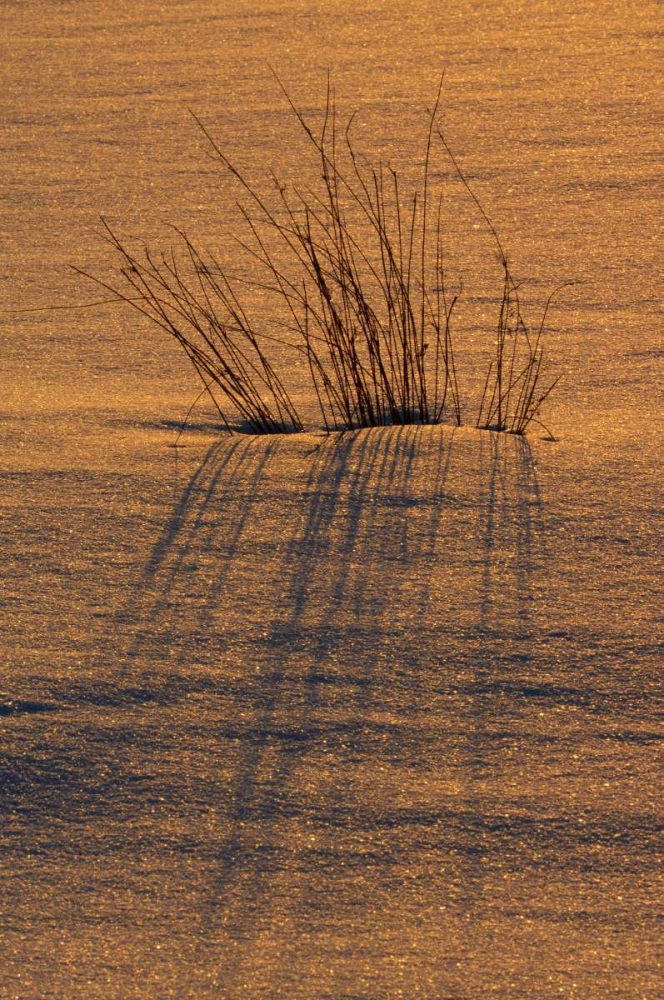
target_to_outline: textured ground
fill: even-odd
[[[655,410],[657,357],[656,4],[624,5],[518,3],[381,5],[264,2],[221,10],[218,3],[120,3],[20,4],[5,4],[3,115],[6,124],[2,340],[0,778],[0,996],[18,1000],[550,1000],[655,1000],[662,992],[656,957],[658,765],[658,415]],[[245,165],[288,158],[286,115],[265,64],[269,58],[303,98],[320,103],[328,64],[342,93],[360,106],[364,142],[398,152],[448,62],[446,117],[451,135],[538,306],[558,279],[583,279],[560,300],[548,339],[562,382],[545,414],[560,440],[518,439],[465,428],[384,429],[325,438],[317,433],[274,439],[218,436],[201,406],[175,449],[176,426],[198,390],[171,347],[116,310],[17,312],[90,298],[64,266],[99,262],[104,253],[89,229],[101,211],[142,235],[171,220],[214,240],[227,192],[188,131],[187,104],[211,120]],[[459,311],[460,352],[481,350],[477,324],[488,309],[493,248],[481,235],[459,267],[489,258],[485,289],[466,279],[468,305]],[[476,232],[478,221],[452,191],[450,240]]]

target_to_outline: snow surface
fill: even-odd
[[[116,4],[60,3],[6,3],[10,197],[1,212],[10,238],[1,278],[8,310],[70,305],[88,295],[63,270],[67,261],[91,266],[104,255],[88,228],[101,210],[148,236],[152,223],[187,220],[205,236],[215,235],[218,183],[195,142],[184,151],[183,104],[202,108],[246,160],[277,157],[285,120],[265,59],[319,102],[324,66],[332,65],[339,89],[391,124],[374,142],[400,141],[400,115],[429,101],[442,58],[449,60],[449,126],[495,212],[516,272],[532,278],[536,305],[558,279],[585,279],[561,304],[549,342],[565,378],[545,412],[557,442],[444,426],[264,438],[220,435],[202,405],[174,448],[178,424],[198,390],[177,353],[117,309],[5,313],[0,508],[3,543],[0,582],[4,668],[0,682],[1,997],[24,999],[479,1000],[651,1000],[660,995],[657,942],[659,617],[657,356],[654,30],[657,4],[608,12],[597,4],[498,4],[478,14],[466,4],[385,4],[377,26],[373,5],[238,3],[230,14],[213,2]],[[460,322],[472,353],[474,323],[484,307],[479,295]]]

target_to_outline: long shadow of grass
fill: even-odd
[[[541,504],[533,461],[527,443],[493,435],[471,436],[471,456],[455,458],[455,433],[435,428],[386,428],[322,438],[312,447],[294,439],[248,439],[215,445],[176,501],[133,594],[135,630],[124,665],[129,670],[150,648],[178,639],[167,666],[171,674],[185,675],[201,657],[201,641],[219,654],[218,670],[205,664],[203,689],[217,707],[205,718],[210,747],[204,795],[213,795],[218,822],[204,849],[210,878],[200,904],[205,912],[206,942],[228,936],[241,945],[224,958],[224,982],[229,996],[252,960],[251,942],[268,919],[280,883],[289,878],[288,906],[292,913],[315,910],[320,878],[330,891],[356,873],[369,873],[374,885],[387,892],[419,853],[454,857],[454,898],[462,911],[479,913],[485,887],[481,858],[487,854],[480,785],[495,759],[497,715],[504,717],[508,673],[530,649],[529,607],[535,566],[533,547]],[[442,801],[414,804],[383,789],[365,798],[345,784],[347,777],[391,768],[405,777],[457,769],[463,791]],[[283,481],[290,467],[299,477],[293,488]]]

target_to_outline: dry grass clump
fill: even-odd
[[[449,148],[438,116],[442,85],[429,115],[421,183],[415,190],[405,190],[397,170],[382,161],[372,163],[358,153],[351,136],[353,117],[341,126],[329,80],[322,126],[315,131],[278,80],[292,112],[316,158],[320,182],[317,189],[289,187],[273,172],[271,194],[256,189],[232,162],[203,123],[193,115],[214,156],[246,194],[240,207],[246,235],[238,242],[260,275],[249,282],[276,302],[266,322],[256,325],[242,305],[238,287],[243,281],[178,229],[179,250],[155,255],[146,247],[133,251],[105,221],[103,234],[119,257],[119,271],[112,281],[86,274],[177,340],[194,366],[228,430],[237,415],[255,434],[300,431],[304,426],[276,366],[286,347],[304,359],[325,429],[349,429],[394,424],[463,423],[452,323],[457,296],[447,291],[443,239],[443,189],[432,173],[433,152],[443,150],[477,207],[497,243],[503,275],[494,358],[489,367],[475,424],[481,427],[524,435],[558,380],[544,381],[542,336],[550,299],[536,333],[530,332],[522,317],[518,291],[499,237]],[[276,334],[271,319],[277,314],[284,317]]]
[[[115,285],[75,268],[109,291],[120,301],[130,305],[171,336],[180,344],[199,375],[225,426],[232,433],[227,404],[231,405],[250,431],[257,433],[278,433],[303,430],[303,426],[281,378],[267,356],[265,336],[256,332],[233,287],[214,257],[204,257],[184,233],[176,230],[181,242],[180,256],[173,251],[156,256],[145,246],[134,252],[102,219],[104,239],[116,250],[121,262],[119,272],[123,283]]]

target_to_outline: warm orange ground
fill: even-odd
[[[233,3],[4,3],[3,9],[1,107],[4,122],[3,291],[0,608],[4,670],[0,685],[3,892],[0,896],[1,995],[20,1000],[194,1000],[462,1000],[652,1000],[660,994],[655,949],[657,590],[657,317],[656,5],[411,3]],[[117,308],[17,313],[96,297],[65,271],[67,262],[104,268],[109,260],[90,230],[100,212],[132,234],[162,240],[166,221],[224,247],[234,193],[208,159],[184,109],[195,107],[249,172],[279,162],[288,178],[304,169],[291,125],[265,63],[272,62],[305,108],[320,108],[328,65],[343,107],[359,107],[358,135],[366,147],[417,166],[421,115],[445,63],[447,133],[497,225],[535,311],[557,280],[581,279],[556,308],[548,345],[564,380],[546,410],[559,442],[520,441],[467,429],[379,430],[328,441],[314,434],[275,440],[219,437],[200,407],[176,451],[173,428],[198,390],[185,364],[170,345]],[[449,240],[466,285],[458,336],[469,356],[486,345],[494,252],[461,192],[450,185]]]

